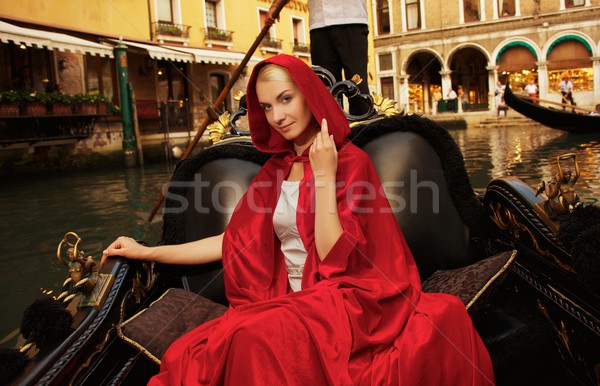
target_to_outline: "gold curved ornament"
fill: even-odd
[[[83,259],[79,257],[78,245],[82,239],[74,232],[69,231],[65,234],[63,238],[58,245],[56,255],[57,259],[64,265],[69,267],[69,262],[75,260],[82,264],[84,263]],[[62,257],[62,247],[66,244],[70,248],[67,252],[70,261],[66,260]],[[73,237],[77,239],[74,244],[69,241],[69,237]]]
[[[137,304],[140,304],[142,298],[153,286],[155,282],[158,275],[154,271],[155,262],[146,263],[148,262],[143,262],[140,269],[136,270],[135,277],[134,275],[132,290],[132,294],[135,298]]]
[[[386,117],[390,117],[396,115],[400,113],[396,106],[397,102],[393,100],[388,98],[384,98],[382,94],[373,93],[372,96],[374,106],[377,112],[386,116]]]
[[[233,99],[236,101],[240,101],[245,95],[245,93],[243,91],[239,90],[233,94]]]
[[[515,239],[520,241],[523,233],[526,233],[529,237],[533,244],[537,253],[542,256],[547,258],[564,270],[575,273],[575,271],[571,266],[562,262],[552,253],[542,248],[538,240],[533,233],[533,231],[519,221],[516,215],[507,208],[503,207],[501,203],[491,202],[489,206],[492,211],[492,220],[500,230],[505,231]]]
[[[221,141],[226,132],[227,132],[231,129],[230,114],[229,112],[225,112],[220,115],[218,119],[206,127],[208,128],[209,134],[209,138],[213,144]]]

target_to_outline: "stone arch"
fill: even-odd
[[[451,66],[452,61],[457,52],[467,48],[472,48],[481,52],[485,57],[489,65],[491,61],[489,53],[487,49],[480,45],[475,43],[464,43],[456,46],[448,53],[447,60],[444,64],[445,70],[449,70]]]
[[[463,101],[465,109],[476,109],[487,110],[489,107],[488,103],[489,91],[489,77],[488,68],[490,61],[489,53],[483,46],[471,43],[467,43],[458,46],[453,49],[448,56],[447,67],[450,71],[450,86],[460,95],[462,90],[463,96]]]
[[[442,89],[441,72],[443,64],[443,60],[437,52],[427,48],[422,49],[418,49],[410,53],[407,58],[401,65],[403,75],[408,75],[408,102],[410,111],[418,113],[429,113],[438,99],[442,99]]]
[[[595,42],[587,35],[579,31],[568,30],[570,31],[564,31],[552,37],[547,41],[542,50],[543,54],[542,60],[546,61],[548,56],[552,50],[558,44],[567,40],[573,40],[578,42],[582,44],[589,52],[591,57],[597,56],[600,51],[600,48],[597,48]]]
[[[568,30],[557,34],[549,39],[543,48],[544,58],[547,64],[548,74],[548,87],[551,89],[557,89],[562,78],[566,75],[570,77],[573,84],[573,88],[575,92],[593,92],[594,88],[593,73],[593,65],[592,58],[598,56],[598,51],[594,42],[589,36],[584,33],[577,31]]]
[[[499,80],[504,83],[509,81],[512,89],[517,90],[523,89],[532,79],[537,84],[539,84],[537,63],[540,62],[541,51],[538,45],[533,41],[527,38],[521,37],[515,37],[504,41],[497,46],[493,53],[493,65],[497,66]]]

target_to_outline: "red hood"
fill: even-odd
[[[256,148],[263,152],[276,153],[294,151],[291,143],[283,138],[278,132],[269,125],[263,110],[258,101],[256,93],[256,80],[260,69],[269,62],[286,68],[302,92],[307,103],[319,125],[323,118],[327,118],[329,131],[333,135],[338,148],[343,144],[350,132],[349,124],[344,113],[334,98],[324,84],[311,68],[304,62],[296,57],[285,54],[281,54],[262,61],[255,66],[249,81],[247,91],[247,97],[248,118],[252,140]]]

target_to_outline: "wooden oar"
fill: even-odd
[[[198,131],[190,144],[180,159],[185,160],[191,153],[209,124],[218,119],[216,111],[223,102],[242,73],[253,54],[269,31],[272,24],[266,23],[252,45],[231,77],[229,81],[213,104],[207,108],[207,116],[200,125]],[[273,19],[277,20],[282,9],[287,3],[287,1],[278,0],[274,0],[272,7],[274,9],[273,14]],[[162,191],[149,216],[148,221],[151,222],[165,198]]]
[[[556,102],[535,97],[527,96],[526,98],[537,101],[545,103],[559,106],[566,107],[579,110],[586,112],[595,112],[592,110],[565,103]]]

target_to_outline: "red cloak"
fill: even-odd
[[[149,384],[343,385],[484,385],[495,384],[489,356],[461,301],[452,295],[423,293],[417,268],[385,196],[370,158],[347,139],[350,129],[342,110],[317,76],[304,62],[292,56],[278,55],[256,65],[249,82],[247,96],[249,120],[253,142],[260,151],[274,153],[257,175],[238,205],[226,230],[223,242],[223,261],[226,292],[231,305],[225,315],[196,328],[173,343],[162,359],[161,371]],[[313,176],[307,154],[297,157],[291,144],[270,127],[256,97],[255,86],[258,71],[266,62],[285,66],[301,90],[318,123],[325,117],[338,148],[337,197],[339,215],[344,232],[322,262],[318,257],[314,241],[314,195]],[[281,182],[288,174],[293,162],[304,162],[304,176],[301,182],[297,216],[298,229],[308,254],[303,273],[302,290],[294,293],[290,290],[280,244],[273,230],[273,213],[280,191]]]

